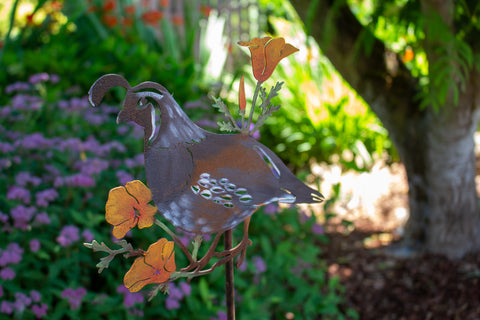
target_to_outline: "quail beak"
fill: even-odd
[[[314,202],[323,202],[325,199],[325,197],[320,193],[311,193],[311,196]]]
[[[129,112],[124,111],[126,110],[122,110],[118,113],[116,121],[117,125],[118,124],[121,122],[125,123],[128,122],[132,121],[132,118]]]

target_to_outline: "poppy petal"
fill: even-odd
[[[152,195],[150,189],[144,185],[141,181],[137,180],[135,180],[126,183],[125,187],[130,195],[131,195],[137,200],[140,205],[146,204],[151,201],[152,197]]]
[[[145,257],[140,257],[135,260],[130,269],[124,276],[124,285],[128,288],[130,292],[136,292],[142,289],[145,285],[149,284],[151,279],[154,275],[155,269],[149,265],[145,263]]]
[[[135,215],[134,206],[136,203],[135,199],[129,195],[126,191],[124,187],[117,187],[110,190],[105,208],[106,212],[106,221],[113,225],[117,225],[124,222],[126,220],[134,218]]]
[[[155,215],[158,210],[156,206],[152,206],[147,204],[147,205],[139,210],[139,213],[138,226],[140,229],[152,226],[155,220]]]

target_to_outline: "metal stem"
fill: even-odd
[[[227,315],[227,320],[235,320],[235,312],[234,289],[234,280],[233,263],[233,259],[230,259],[225,265],[225,277],[226,283],[225,287],[226,293]],[[230,250],[232,247],[232,229],[225,231],[224,236],[224,242],[225,250]]]

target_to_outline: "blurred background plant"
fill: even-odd
[[[111,265],[111,270],[99,277],[93,267],[99,258],[80,244],[95,238],[109,242],[111,231],[103,216],[108,190],[136,178],[144,181],[141,130],[115,123],[119,99],[114,93],[97,109],[90,108],[85,94],[95,79],[106,73],[120,73],[134,84],[147,80],[161,83],[171,91],[193,119],[211,130],[216,130],[215,118],[219,117],[209,105],[208,92],[218,95],[232,108],[236,108],[238,81],[245,74],[247,90],[253,90],[248,54],[236,45],[237,41],[264,35],[263,30],[280,35],[300,49],[300,53],[283,61],[267,84],[284,81],[284,88],[275,103],[283,106],[262,128],[259,137],[264,144],[270,147],[298,174],[306,178],[313,163],[325,162],[338,164],[344,169],[369,170],[378,158],[397,159],[385,131],[371,111],[343,82],[312,40],[303,33],[301,25],[284,1],[177,1],[91,0],[87,1],[10,0],[0,3],[0,115],[0,216],[3,231],[0,236],[0,319],[20,318],[24,319],[99,318],[117,319],[158,316],[172,319],[185,318],[192,314],[198,319],[222,318],[224,310],[223,272],[219,271],[207,277],[173,287],[169,296],[159,296],[147,304],[143,294],[129,294],[121,284],[124,271],[129,267],[120,262]],[[248,249],[248,259],[236,276],[238,319],[302,318],[355,319],[355,312],[345,307],[338,279],[329,277],[326,264],[321,258],[321,245],[328,241],[321,226],[308,211],[270,206],[254,215],[250,236],[254,245]],[[162,235],[139,233],[133,232],[138,248]]]

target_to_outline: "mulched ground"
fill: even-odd
[[[330,275],[338,275],[346,289],[347,306],[351,307],[359,313],[361,319],[373,319],[377,320],[398,319],[412,320],[447,319],[469,320],[480,319],[480,253],[468,255],[462,260],[452,261],[444,257],[435,255],[425,255],[412,258],[399,258],[385,253],[383,244],[391,240],[395,241],[395,237],[388,233],[372,230],[364,231],[357,227],[354,231],[349,233],[327,230],[331,242],[324,248],[324,257],[328,262]]]

